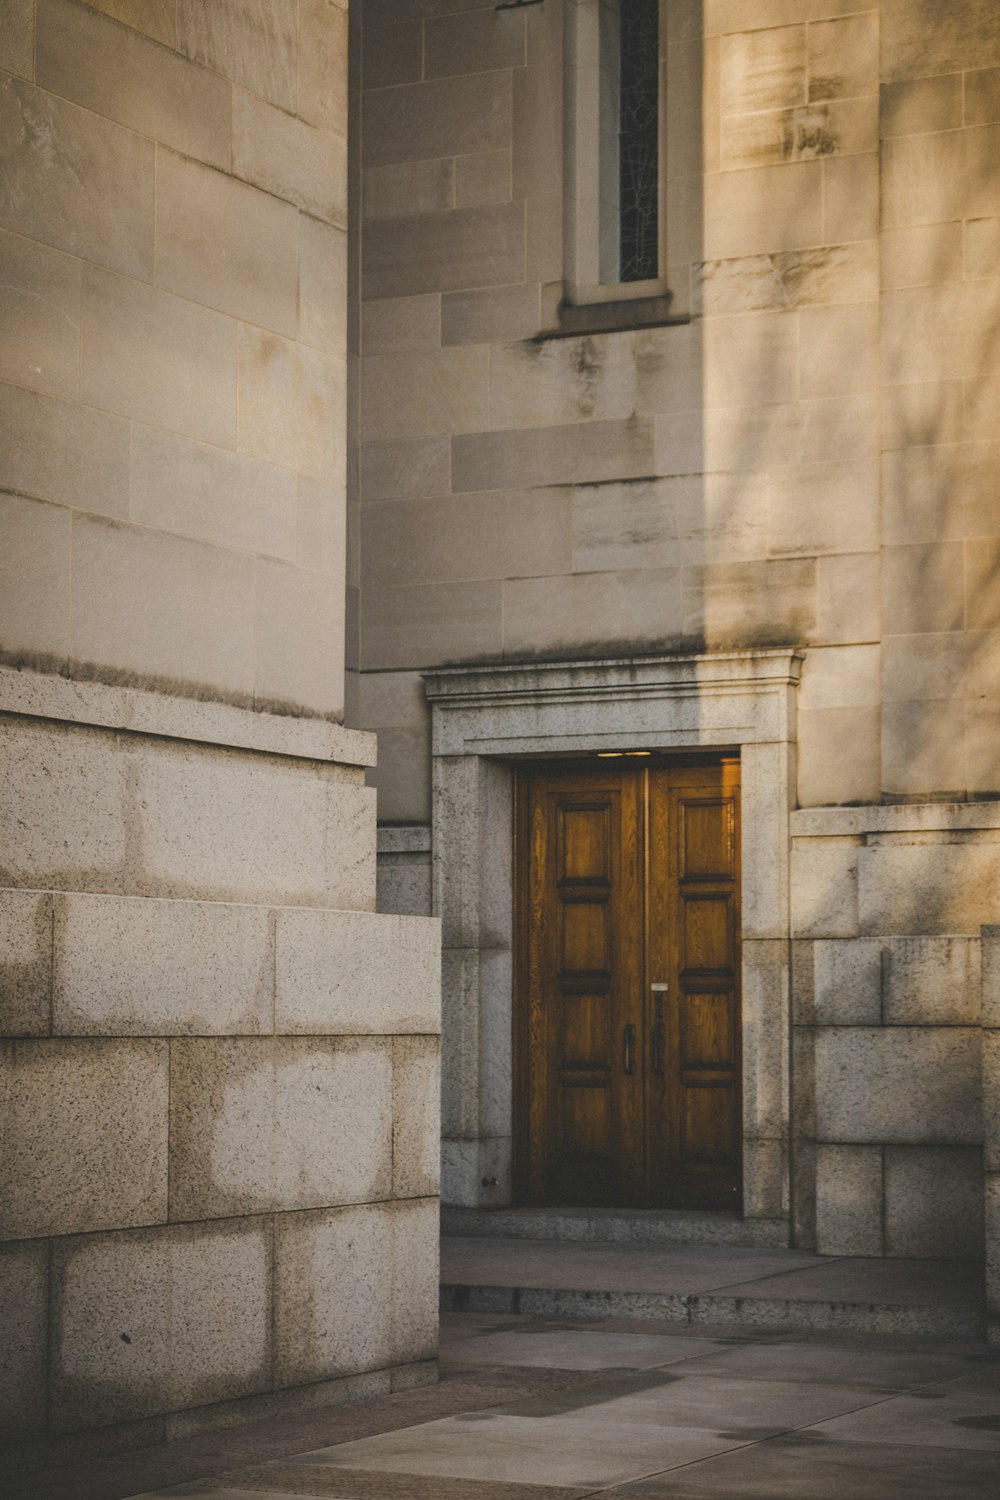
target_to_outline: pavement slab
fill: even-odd
[[[977,1340],[730,1331],[620,1319],[600,1321],[452,1312],[442,1319],[442,1379],[438,1385],[203,1434],[154,1449],[41,1472],[10,1492],[11,1500],[163,1500],[184,1496],[214,1500],[568,1500],[678,1500],[996,1500],[1000,1493],[1000,1352]]]

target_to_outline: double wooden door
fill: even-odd
[[[519,1199],[525,1203],[554,1205],[736,1209],[740,1204],[739,760],[684,763],[625,755],[518,772],[517,1001],[515,1019],[515,1135]]]

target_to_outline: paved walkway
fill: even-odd
[[[443,1305],[451,1309],[549,1316],[597,1317],[610,1315],[693,1325],[735,1324],[750,1329],[967,1336],[981,1335],[986,1324],[982,1264],[958,1261],[839,1258],[793,1249],[536,1241],[498,1238],[448,1237],[442,1240]]]
[[[81,1469],[38,1476],[25,1493],[37,1500],[118,1500],[124,1496],[200,1496],[204,1500],[285,1500],[306,1496],[354,1500],[578,1500],[593,1494],[627,1500],[991,1500],[1000,1495],[1000,1351],[975,1342],[710,1330],[614,1320],[590,1322],[453,1312],[444,1316],[442,1381],[438,1386],[200,1437]]]

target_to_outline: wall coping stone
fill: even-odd
[[[432,846],[432,831],[429,825],[383,825],[377,829],[377,854],[394,854],[421,853],[430,851]]]
[[[0,669],[0,713],[45,719],[290,757],[355,766],[376,765],[376,735],[316,718],[294,718],[130,688],[111,686],[23,670]]]
[[[904,834],[914,832],[971,832],[1000,828],[1000,801],[966,803],[924,803],[800,809],[791,813],[791,831],[793,838],[858,836],[870,833]]]

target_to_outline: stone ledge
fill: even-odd
[[[377,831],[377,851],[379,855],[402,854],[416,854],[429,852],[432,847],[432,831],[429,825],[407,825],[405,826],[380,826]]]
[[[870,833],[904,834],[915,832],[953,832],[970,833],[982,830],[1000,829],[1000,801],[967,803],[925,803],[812,808],[793,811],[790,817],[792,838],[808,838],[860,836]]]
[[[152,736],[198,742],[289,757],[357,766],[376,765],[376,735],[319,719],[294,718],[130,688],[67,679],[57,675],[0,668],[0,713],[47,719]]]

